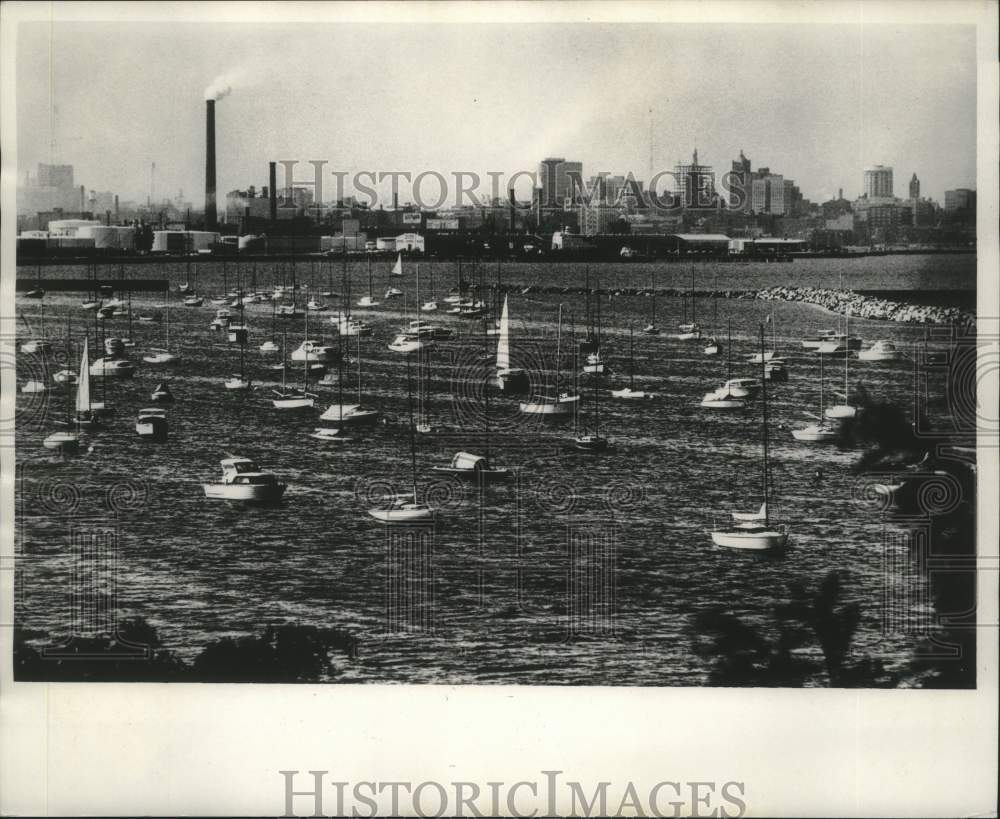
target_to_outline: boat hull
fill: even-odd
[[[252,484],[202,484],[206,498],[251,503],[274,503],[281,499],[287,487],[285,484],[258,485]]]
[[[401,525],[421,523],[427,524],[435,522],[435,511],[428,509],[374,509],[367,512],[371,517],[383,523],[390,525]]]
[[[71,433],[59,433],[57,432],[45,438],[43,442],[44,449],[67,452],[78,451],[80,443],[79,436]]]
[[[813,425],[800,429],[792,430],[793,439],[803,442],[822,443],[831,443],[836,442],[839,438],[839,431],[824,428]]]
[[[716,530],[711,532],[712,539],[715,545],[728,548],[756,551],[772,551],[782,549],[787,545],[788,536],[786,532],[773,529],[764,529],[757,531],[735,529],[737,530]]]

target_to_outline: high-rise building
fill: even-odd
[[[38,163],[37,185],[41,186],[52,187],[60,189],[69,189],[74,188],[74,169],[72,165],[53,165]]]
[[[583,169],[582,163],[578,162],[568,161],[564,158],[553,157],[544,159],[540,163],[538,173],[541,206],[545,208],[560,207],[575,195],[573,178],[579,185],[583,183],[582,173]]]
[[[954,189],[945,192],[945,204],[944,208],[946,212],[954,212],[960,210],[974,210],[976,206],[976,191],[971,189]]]
[[[731,208],[745,212],[749,212],[752,208],[752,183],[753,179],[750,159],[746,157],[741,148],[738,160],[732,161],[732,170],[729,182],[730,198],[729,204]]]
[[[703,208],[712,207],[715,203],[714,173],[712,166],[699,164],[697,148],[693,152],[691,164],[687,165],[678,162],[674,169],[674,193],[683,208]]]
[[[909,198],[912,200],[918,200],[920,197],[920,182],[915,172],[909,183]]]
[[[877,165],[864,169],[864,195],[869,198],[887,199],[893,197],[893,169],[889,166]]]
[[[753,174],[753,180],[751,186],[751,199],[750,210],[758,214],[784,215],[786,211],[786,189],[784,177],[778,174],[772,174],[768,167],[763,167]]]

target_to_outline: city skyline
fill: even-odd
[[[874,165],[893,166],[900,181],[917,172],[924,196],[943,201],[945,189],[975,186],[975,39],[969,27],[613,25],[476,26],[258,25],[22,23],[18,43],[18,177],[41,162],[73,164],[80,183],[144,202],[150,190],[150,164],[156,162],[156,197],[183,194],[200,208],[204,186],[204,92],[220,75],[233,89],[218,105],[219,193],[265,183],[269,159],[326,160],[329,171],[437,171],[444,174],[533,171],[542,157],[561,156],[583,163],[584,175],[629,173],[647,179],[651,153],[655,171],[669,170],[697,147],[703,162],[723,174],[742,150],[753,163],[795,180],[807,199],[824,202],[843,188],[848,199],[863,193],[863,170]]]

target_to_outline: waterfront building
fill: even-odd
[[[912,200],[918,200],[920,197],[920,182],[915,172],[909,182],[909,198]]]
[[[708,165],[701,165],[698,160],[698,150],[694,149],[691,164],[683,164],[680,160],[674,168],[674,195],[679,201],[682,208],[709,208],[715,205],[716,199],[713,167]]]
[[[976,206],[976,190],[960,188],[959,189],[949,190],[945,192],[945,203],[944,208],[946,212],[955,212],[961,210],[974,210]]]
[[[893,168],[889,166],[876,165],[864,169],[864,195],[869,199],[893,199]]]
[[[569,161],[561,157],[552,157],[541,160],[538,171],[538,176],[540,203],[543,208],[561,207],[574,196],[573,179],[577,179],[577,185],[582,184],[583,178],[583,166],[581,162]]]

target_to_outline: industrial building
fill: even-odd
[[[220,242],[220,234],[213,231],[173,230],[162,230],[153,232],[153,244],[151,252],[156,253],[185,254],[205,251],[209,251]]]

